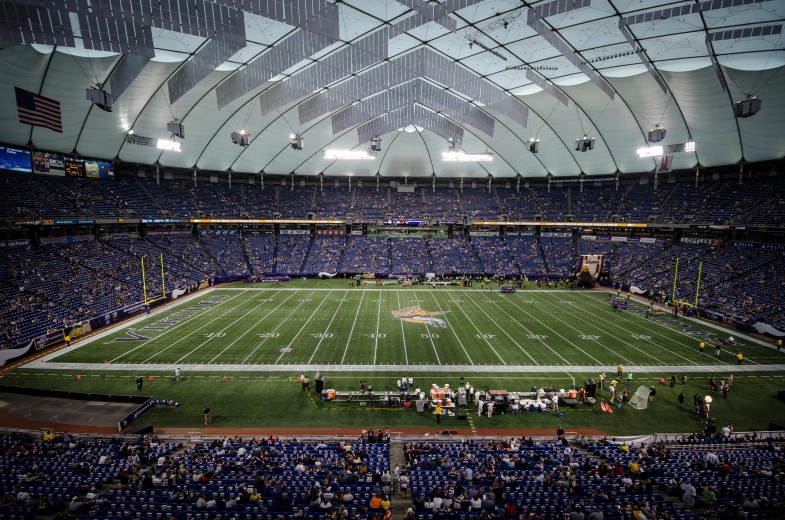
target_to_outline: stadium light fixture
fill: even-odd
[[[595,145],[595,138],[589,139],[586,135],[581,139],[576,139],[576,143],[575,147],[575,151],[586,152],[594,149]]]
[[[750,98],[735,103],[734,108],[735,117],[740,118],[746,118],[755,115],[761,109],[762,101],[759,97],[750,97]]]
[[[181,152],[181,143],[175,141],[171,141],[163,139],[158,139],[157,144],[157,148],[166,151],[170,151]]]
[[[231,138],[234,143],[242,147],[247,147],[250,143],[250,135],[246,133],[244,129],[242,129],[238,132],[234,132],[231,134]]]
[[[534,139],[536,138],[532,137],[527,144],[527,149],[532,153],[538,153],[539,151],[539,139]]]
[[[653,129],[648,132],[647,137],[647,142],[652,143],[656,143],[662,141],[665,137],[666,133],[666,129],[659,126],[660,125],[656,125]]]
[[[651,147],[646,147],[638,149],[637,153],[640,158],[652,157],[656,157],[664,155],[663,148],[662,146],[655,146]]]
[[[640,158],[655,157],[677,153],[691,152],[695,152],[697,147],[695,141],[688,141],[688,142],[662,146],[645,147],[637,150],[637,153]]]
[[[86,100],[90,101],[100,109],[107,112],[112,112],[113,99],[112,94],[107,92],[100,88],[86,88]]]
[[[448,151],[450,152],[442,152],[442,162],[491,162],[493,159],[493,154],[487,152],[485,153],[476,153],[472,154],[468,153]]]
[[[290,134],[291,148],[295,150],[303,150],[304,148],[304,139],[298,135]]]
[[[375,160],[375,156],[371,155],[366,150],[343,150],[325,149],[323,158],[327,160]]]
[[[184,139],[184,135],[185,133],[183,125],[179,123],[177,119],[168,123],[167,124],[167,130],[177,137]]]

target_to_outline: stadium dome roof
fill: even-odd
[[[784,0],[713,0],[701,3],[654,0],[591,0],[590,6],[568,10],[582,0],[530,2],[515,0],[343,0],[337,4],[340,39],[281,71],[269,71],[253,88],[219,109],[217,92],[232,92],[232,77],[249,72],[259,60],[302,30],[257,14],[244,13],[245,46],[217,66],[172,104],[168,84],[188,62],[196,70],[210,62],[206,38],[152,27],[154,57],[134,73],[129,55],[85,49],[76,17],[73,13],[74,47],[4,44],[0,53],[2,92],[0,99],[0,142],[46,150],[164,167],[277,174],[430,177],[527,177],[589,175],[652,171],[655,160],[637,158],[636,149],[646,145],[646,132],[659,123],[668,130],[663,145],[696,140],[697,152],[674,155],[674,169],[772,160],[785,157],[785,77]],[[383,57],[353,72],[336,74],[328,58],[359,49],[377,33],[388,45],[389,62],[404,63],[407,54],[425,61],[422,75],[406,80],[447,91],[447,106],[411,97],[433,121],[449,120],[463,129],[462,148],[468,152],[494,152],[493,163],[442,163],[440,155],[448,147],[444,136],[416,119],[403,119],[394,129],[383,125],[383,149],[374,161],[329,161],[322,158],[323,148],[362,149],[355,123],[333,134],[333,116],[349,104],[332,101],[329,110],[301,124],[301,117],[320,100],[340,91],[357,93],[353,105],[377,107],[362,89],[338,85],[363,80],[367,88]],[[18,124],[13,86],[61,101],[63,133]],[[169,138],[165,124],[177,117],[187,130],[180,153],[125,143],[126,131],[155,138]],[[98,83],[113,91],[113,75],[130,74],[131,82],[116,100],[111,114],[85,102],[85,89]],[[318,66],[333,73],[309,76],[332,79],[277,107],[273,95],[259,96],[283,81],[290,99],[305,71]],[[442,84],[430,69],[437,56],[482,79],[480,86]],[[733,104],[750,92],[764,100],[761,112],[748,119],[734,119]],[[510,94],[529,110],[525,127],[521,123],[526,111],[505,109],[505,104],[487,103],[487,92]],[[596,148],[589,153],[575,152],[573,142],[584,134],[596,138]],[[229,135],[242,127],[252,136],[249,147],[234,146]],[[305,138],[305,151],[292,150],[289,137],[294,133]],[[541,141],[539,154],[528,153],[523,146],[534,135]],[[385,79],[393,89],[404,79],[400,67]],[[729,88],[725,92],[712,65],[712,57],[719,63]],[[383,95],[387,83],[372,91],[373,96]],[[261,116],[260,105],[275,108]],[[619,20],[628,20],[626,37]]]

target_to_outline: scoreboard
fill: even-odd
[[[84,163],[81,159],[68,158],[64,158],[64,164],[65,172],[66,176],[77,177],[84,177]]]

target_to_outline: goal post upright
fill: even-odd
[[[144,261],[145,255],[141,255],[141,269],[143,288],[143,299],[145,304],[147,304],[147,294],[146,287],[145,270]]]
[[[161,252],[160,257],[161,269],[162,293],[162,297],[164,298],[166,297],[165,280],[164,265],[163,256]]]
[[[672,294],[672,301],[675,302],[676,300],[676,291],[677,279],[679,263],[679,258],[676,258],[675,270],[674,275]]]
[[[703,261],[699,262],[699,268],[696,287],[695,299],[695,303],[694,305],[696,309],[698,307],[698,303],[700,287],[701,278],[702,270],[702,262]]]

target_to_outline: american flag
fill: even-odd
[[[47,128],[56,132],[62,133],[62,125],[60,105],[58,101],[53,100],[16,87],[15,86],[16,101],[20,123]]]

